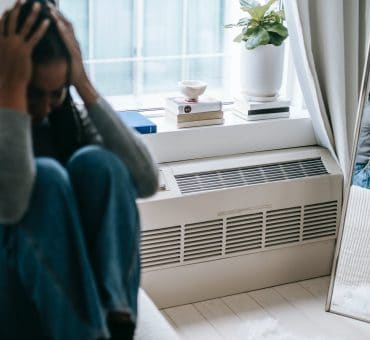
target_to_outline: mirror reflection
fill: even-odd
[[[370,322],[370,126],[369,69],[369,57],[364,76],[363,87],[359,105],[356,139],[357,145],[354,154],[352,177],[349,185],[347,206],[344,206],[344,220],[342,228],[342,234],[338,241],[337,257],[335,262],[336,266],[332,280],[331,289],[332,294],[328,301],[330,311],[355,318]]]

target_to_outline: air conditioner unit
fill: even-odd
[[[142,285],[158,306],[162,308],[204,300],[330,274],[341,209],[343,177],[340,169],[327,150],[319,147],[307,147],[224,157],[162,164],[161,169],[165,188],[150,199],[138,201],[142,225]]]

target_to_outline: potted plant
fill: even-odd
[[[241,18],[237,24],[226,25],[227,28],[235,27],[242,28],[242,32],[235,37],[234,42],[244,43],[241,50],[241,91],[244,98],[265,101],[275,100],[278,95],[282,80],[284,52],[284,46],[283,42],[288,36],[288,31],[284,24],[284,11],[271,9],[272,5],[278,0],[270,0],[263,4],[256,0],[240,0],[241,10],[247,13],[247,17]]]

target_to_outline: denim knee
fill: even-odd
[[[119,180],[127,183],[129,187],[132,183],[132,178],[126,165],[112,152],[99,146],[88,146],[80,149],[73,154],[67,164],[67,169],[72,180],[79,178],[93,177],[97,176],[98,179],[102,180],[108,178],[106,177],[113,178],[119,176]]]
[[[42,187],[43,192],[50,189],[55,189],[56,186],[59,187],[63,186],[69,183],[68,176],[67,172],[60,163],[55,160],[51,158],[39,157],[41,158],[36,158],[36,166],[37,172],[35,186],[35,190],[37,190],[37,187]]]

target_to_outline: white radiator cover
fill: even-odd
[[[306,147],[217,158],[162,164],[161,169],[166,188],[151,198],[138,201],[142,227],[142,286],[159,307],[166,307],[214,298],[329,274],[330,272],[342,201],[342,172],[326,150],[318,147]]]

